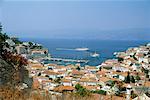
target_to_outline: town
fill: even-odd
[[[82,67],[81,68],[80,63],[76,63],[75,65],[71,64],[65,66],[52,63],[43,63],[43,60],[46,59],[51,58],[51,54],[50,56],[48,49],[43,47],[42,44],[40,44],[32,42],[21,42],[17,39],[19,38],[11,37],[13,38],[6,39],[6,44],[7,42],[8,46],[4,48],[8,51],[14,52],[17,54],[21,55],[28,60],[28,65],[25,67],[27,68],[29,72],[29,76],[33,79],[33,83],[32,87],[34,90],[47,91],[51,94],[58,95],[62,95],[63,92],[72,93],[77,92],[82,96],[84,96],[88,94],[88,92],[94,94],[96,98],[93,100],[131,100],[131,98],[134,100],[149,100],[150,98],[150,43],[147,44],[142,46],[136,47],[132,47],[123,52],[116,52],[113,54],[117,57],[116,58],[107,60],[97,66],[91,66],[87,65]],[[23,88],[29,87],[26,85],[25,84],[26,87]]]

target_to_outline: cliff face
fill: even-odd
[[[6,62],[6,61],[1,58],[0,59],[0,85],[5,85],[7,83],[12,83],[13,81],[12,82],[13,78],[13,75],[15,71],[14,67]]]

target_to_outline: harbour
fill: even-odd
[[[80,60],[70,59],[58,58],[54,58],[48,57],[50,58],[46,58],[46,60],[55,61],[60,62],[58,61],[70,62],[83,63],[88,63],[90,61],[88,60]],[[45,59],[44,58],[44,60],[45,60]]]

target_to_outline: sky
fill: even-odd
[[[1,21],[4,28],[4,31],[11,35],[15,35],[19,37],[26,37],[59,38],[82,38],[86,36],[88,32],[93,39],[97,37],[98,34],[98,37],[104,36],[104,33],[102,31],[124,30],[131,29],[149,29],[150,27],[150,0],[94,0],[55,0],[57,1],[51,0],[0,0],[0,21]],[[148,34],[147,32],[145,36],[150,36],[150,35],[146,35]],[[108,35],[115,35],[115,33],[111,34]]]

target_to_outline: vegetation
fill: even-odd
[[[144,71],[146,78],[149,78],[149,74],[148,76],[149,71],[150,70],[146,69]]]
[[[133,99],[137,97],[139,95],[135,94],[132,90],[131,93],[131,98]]]
[[[103,68],[99,67],[99,71],[103,70],[101,69]]]
[[[115,82],[111,80],[110,80],[106,82],[106,85],[111,86],[111,89],[115,84]]]
[[[131,82],[134,83],[135,83],[135,80],[133,76],[131,76]]]
[[[90,95],[90,91],[89,91],[85,88],[79,84],[76,84],[75,87],[76,90],[76,94],[82,96],[82,97],[87,96],[89,96]]]
[[[53,100],[52,97],[52,95],[45,91],[42,93],[41,92],[37,90],[38,91],[30,90],[26,89],[28,90],[21,90],[14,88],[13,88],[9,86],[2,86],[4,87],[0,87],[0,100]],[[56,98],[60,100],[61,100],[59,96],[56,95]]]
[[[145,73],[146,78],[149,78],[149,74],[148,76],[149,70],[142,67],[141,71]]]
[[[148,92],[144,93],[149,97],[150,97],[150,93]]]
[[[22,42],[17,38],[12,38],[13,42],[16,44],[22,44]]]
[[[111,70],[113,68],[110,66],[103,66],[104,69]]]
[[[141,79],[138,73],[137,74],[135,78],[137,81],[141,80]]]
[[[54,80],[54,82],[59,83],[61,83],[61,78],[58,78]]]
[[[4,49],[4,45],[6,47],[10,47],[6,45],[9,45],[5,42],[7,38],[8,39],[9,39],[11,38],[7,35],[2,33],[2,27],[0,24],[0,60],[3,61],[3,65],[1,62],[0,66],[0,69],[4,69],[0,71],[2,72],[0,73],[4,73],[2,74],[2,78],[4,82],[1,83],[3,83],[7,82],[8,83],[14,86],[15,86],[26,81],[26,82],[30,81],[27,79],[29,79],[28,74],[28,70],[24,67],[26,66],[28,62],[27,63],[27,59],[26,59],[20,55],[16,54],[15,54],[11,51],[6,51],[8,50]],[[19,43],[19,40],[16,40],[16,42],[18,41]],[[6,80],[10,80],[9,81],[5,81]],[[13,78],[8,78],[11,77]],[[9,67],[10,66],[12,67]]]
[[[78,95],[77,95],[73,93],[65,93],[65,92],[61,95],[52,95],[47,91],[42,91],[42,92],[39,90],[20,90],[13,88],[12,88],[9,86],[2,86],[4,87],[0,87],[0,100],[94,100],[96,99],[93,95],[89,96],[83,96],[85,97]]]
[[[127,76],[125,78],[125,83],[130,83],[130,73],[128,72]]]
[[[82,69],[79,67],[79,66],[75,69],[79,71]]]
[[[138,61],[136,60],[139,60],[135,57],[136,53],[133,55],[134,60]]]
[[[106,91],[102,90],[95,90],[97,91],[92,91],[92,93],[103,94],[101,95],[106,95]]]
[[[5,40],[6,42],[6,39],[10,38],[6,35],[6,33],[3,34],[0,30],[0,55],[3,51],[3,48],[6,44]]]
[[[131,83],[129,82],[134,83],[135,83],[135,79],[138,80],[141,78],[138,76],[137,75],[134,79],[134,76],[130,76],[130,75],[129,71],[127,75],[125,78],[124,82],[127,83]]]
[[[118,59],[118,62],[122,62],[124,59],[120,57],[116,58]]]

